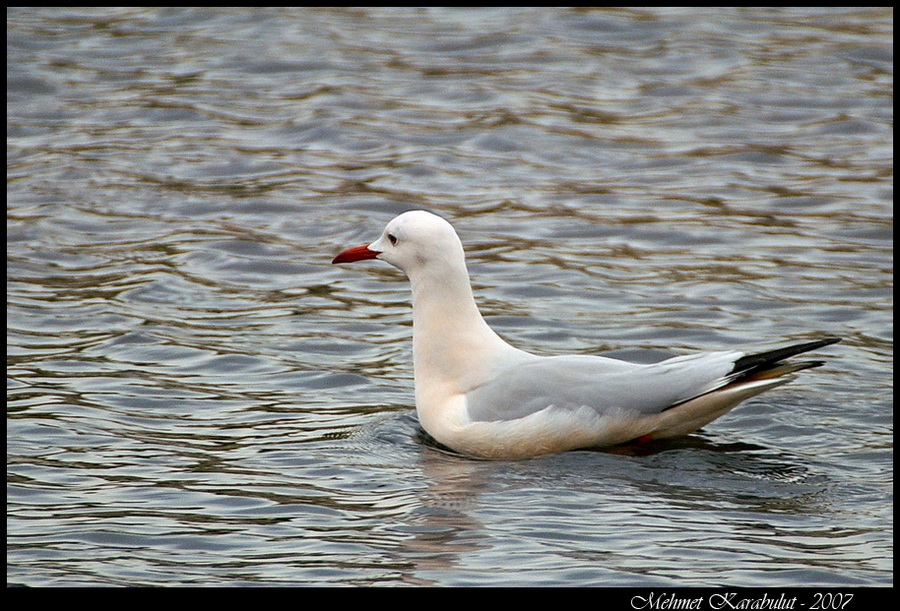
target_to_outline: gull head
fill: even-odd
[[[348,249],[336,256],[332,263],[345,263],[369,259],[380,259],[398,268],[411,278],[422,273],[438,273],[443,267],[455,271],[466,270],[462,245],[453,227],[444,219],[427,211],[415,210],[401,214],[388,223],[379,239],[369,244]]]

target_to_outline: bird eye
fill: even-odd
[[[396,245],[398,241],[398,238],[393,234],[388,234],[388,238],[390,242],[392,245]]]

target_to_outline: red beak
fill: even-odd
[[[370,250],[366,244],[348,249],[342,252],[335,257],[332,262],[333,264],[342,263],[346,263],[376,258],[381,252]]]

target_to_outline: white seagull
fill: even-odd
[[[638,364],[601,356],[537,356],[509,345],[491,329],[480,314],[472,292],[461,241],[448,221],[426,211],[409,211],[391,220],[377,241],[343,251],[334,258],[333,264],[378,258],[405,272],[412,287],[414,373],[416,408],[421,427],[438,442],[459,453],[475,457],[513,459],[572,450],[686,436],[718,418],[746,399],[792,380],[795,372],[822,365],[823,361],[782,362],[789,357],[838,342],[835,336],[752,355],[730,350],[674,357],[654,364]]]

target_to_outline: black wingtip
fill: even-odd
[[[747,355],[738,359],[735,363],[732,373],[740,373],[770,367],[790,357],[839,342],[843,338],[835,337],[828,337],[818,340],[794,345],[753,355]],[[825,362],[815,360],[815,366],[819,366]]]

